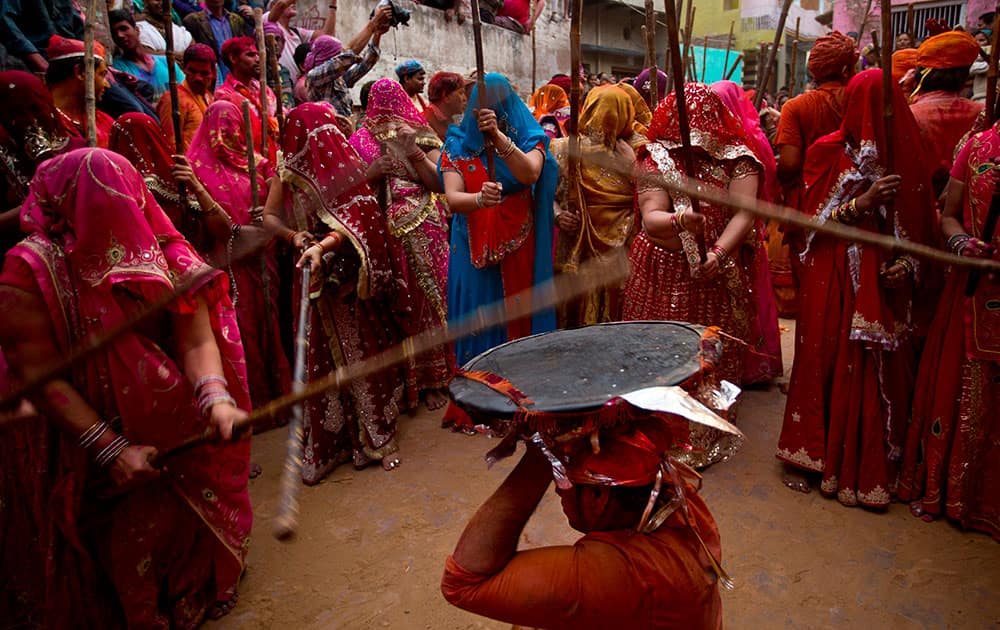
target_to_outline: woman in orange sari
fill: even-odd
[[[551,150],[559,165],[561,176],[557,193],[556,220],[559,230],[556,248],[555,268],[557,272],[575,273],[582,262],[628,247],[635,228],[635,184],[630,172],[636,157],[631,144],[636,141],[634,129],[635,110],[630,96],[616,84],[594,87],[587,95],[580,118],[580,149],[582,153],[578,176],[569,174],[568,137],[552,141]],[[620,285],[595,290],[582,298],[563,305],[558,312],[560,327],[576,327],[621,319],[622,289]],[[619,162],[629,174],[614,172],[601,162],[595,163],[594,158]]]
[[[565,125],[570,113],[570,103],[568,95],[561,87],[551,84],[547,84],[537,89],[531,97],[528,106],[535,118],[542,127],[549,138],[557,138],[566,136]]]

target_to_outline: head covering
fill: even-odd
[[[343,48],[342,43],[336,38],[329,35],[321,35],[313,40],[311,48],[304,61],[303,68],[307,72],[337,56]]]
[[[425,70],[423,67],[417,60],[408,60],[398,65],[395,69],[395,73],[401,82],[402,81],[413,75],[417,74]]]
[[[898,83],[906,74],[910,70],[917,67],[918,48],[909,48],[896,51],[892,56],[892,75],[893,81]]]
[[[652,119],[652,112],[649,107],[647,102],[633,85],[625,82],[619,82],[618,87],[628,94],[632,102],[635,112],[635,116],[633,120],[633,131],[639,135],[645,137],[648,132],[648,127]]]
[[[0,72],[0,123],[13,146],[6,147],[20,157],[28,160],[30,164],[35,165],[67,148],[69,140],[59,121],[58,114],[49,91],[41,79],[30,73],[19,71]]]
[[[395,140],[399,123],[409,125],[417,132],[417,142],[423,149],[440,148],[440,141],[406,93],[401,84],[389,78],[382,78],[373,84],[369,93],[365,117],[361,128],[350,137],[350,144],[368,164],[382,156],[382,144]]]
[[[74,39],[65,38],[59,35],[53,35],[50,39],[46,50],[46,54],[49,62],[78,57],[83,57],[85,53],[85,45],[83,41]],[[104,58],[106,55],[106,49],[100,42],[94,41],[94,54],[96,58]]]
[[[919,243],[928,243],[934,231],[934,197],[931,183],[930,162],[916,123],[900,87],[892,83],[893,118],[891,130],[885,127],[882,92],[882,70],[873,68],[855,76],[847,85],[844,95],[844,117],[840,130],[821,139],[811,146],[804,168],[803,179],[807,191],[803,207],[815,212],[821,221],[827,221],[836,207],[861,194],[884,173],[885,151],[889,137],[897,150],[893,171],[911,184],[900,187],[893,205],[884,208],[886,215],[880,222],[891,235]],[[882,290],[879,278],[880,268],[892,255],[876,248],[850,243],[848,250],[855,292],[853,325],[850,338],[895,348],[910,332],[910,296],[908,289]],[[858,225],[864,229],[873,229],[874,219]],[[918,268],[918,279],[928,273]]]
[[[170,170],[174,163],[171,150],[158,124],[148,115],[133,112],[125,114],[117,119],[111,129],[108,148],[124,157],[135,167],[177,230],[183,230],[182,221],[188,216],[187,209],[181,205],[176,183]]]
[[[685,87],[685,96],[690,128],[692,146],[702,150],[714,159],[735,159],[742,156],[756,157],[751,147],[740,118],[733,114],[716,93],[707,85],[699,83],[687,83]],[[671,92],[667,95],[654,112],[648,135],[650,141],[659,143],[669,149],[675,149],[681,145],[675,93]],[[678,164],[679,169],[683,170],[683,164]]]
[[[571,90],[572,80],[568,75],[560,74],[552,77],[548,84],[557,86],[563,89],[567,96]]]
[[[241,108],[229,101],[217,101],[206,109],[203,120],[193,138],[186,154],[195,172],[214,198],[236,223],[245,224],[250,222],[251,197],[246,148],[246,138]],[[261,155],[256,155],[257,175],[262,185],[270,171],[270,165]]]
[[[361,263],[357,288],[358,295],[362,300],[390,290],[393,283],[393,273],[386,242],[387,232],[380,208],[365,178],[365,166],[337,127],[335,110],[326,102],[302,104],[289,112],[282,140],[282,149],[286,159],[281,179],[291,187],[296,210],[305,210],[307,225],[298,227],[320,234],[334,231],[346,237],[357,252]]]
[[[633,80],[633,85],[648,103],[650,99],[650,91],[651,87],[650,83],[650,71],[647,67]],[[668,78],[666,73],[661,70],[657,70],[657,88],[658,96],[655,103],[661,102],[666,93]]]
[[[540,121],[542,117],[554,113],[558,110],[569,107],[570,104],[568,95],[561,87],[551,84],[547,84],[538,88],[531,96],[528,106],[536,119]]]
[[[469,84],[470,82],[459,74],[451,72],[438,72],[431,77],[428,87],[428,98],[433,103],[441,100],[449,95],[456,90],[460,89]]]
[[[853,68],[858,59],[859,55],[854,39],[835,30],[830,34],[817,39],[815,44],[809,54],[808,63],[808,70],[813,79],[818,82],[839,77],[845,68]]]
[[[263,21],[263,31],[265,35],[273,35],[277,38],[285,39],[285,35],[280,25],[276,22],[268,20]]]
[[[980,47],[973,37],[966,32],[953,30],[936,35],[925,40],[918,48],[917,66],[929,69],[943,69],[970,66],[979,56]]]
[[[147,189],[140,175],[126,158],[107,150],[86,148],[68,152],[42,163],[32,181],[30,192],[21,212],[21,229],[29,234],[39,233],[61,245],[72,267],[82,280],[92,287],[107,291],[115,284],[126,283],[152,301],[173,288],[167,261],[157,242],[182,238]]]
[[[202,43],[193,43],[185,49],[181,63],[186,64],[193,62],[207,62],[213,65],[217,63],[217,58],[215,52],[212,47]]]
[[[221,58],[228,64],[229,60],[231,56],[237,56],[251,50],[257,50],[256,41],[251,37],[246,36],[234,37],[227,40],[222,44],[221,51]]]
[[[586,98],[579,119],[580,134],[613,151],[619,139],[627,139],[632,135],[635,109],[630,96],[616,85],[603,85],[591,89]]]
[[[711,88],[732,113],[741,121],[751,148],[756,158],[763,166],[764,176],[761,189],[757,195],[761,198],[771,202],[777,198],[778,188],[776,163],[773,150],[769,141],[760,126],[760,116],[753,104],[739,85],[732,81],[724,80],[712,84]]]

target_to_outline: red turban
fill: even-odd
[[[980,47],[973,37],[966,32],[951,30],[927,39],[918,49],[916,65],[923,68],[934,69],[941,69],[971,66],[979,55]]]
[[[222,59],[228,62],[231,56],[243,54],[249,50],[257,50],[256,40],[248,36],[230,38],[224,42],[221,48],[221,53]]]
[[[570,93],[572,80],[569,76],[565,75],[557,75],[552,78],[549,82],[550,85],[555,85],[563,89],[566,94]]]
[[[808,70],[813,79],[818,82],[839,76],[845,67],[853,67],[857,62],[859,55],[854,39],[835,31],[829,35],[819,38],[810,52],[808,62]]]
[[[892,56],[892,75],[893,81],[898,83],[906,74],[909,70],[914,69],[917,65],[918,50],[914,48],[909,48],[896,51]]]
[[[55,61],[77,57],[83,57],[85,53],[85,45],[83,41],[65,38],[58,35],[54,35],[50,38],[46,53],[49,61]],[[94,53],[95,57],[104,58],[107,52],[104,47],[100,42],[94,41]]]

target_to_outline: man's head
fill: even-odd
[[[82,99],[85,93],[84,42],[65,38],[55,34],[50,40],[46,52],[50,63],[46,72],[46,82],[50,89],[67,88]],[[106,52],[102,44],[94,41],[94,87],[95,95],[98,100],[109,86],[106,78],[108,70],[104,60]]]
[[[196,95],[203,95],[214,87],[216,79],[217,60],[214,52],[209,45],[198,43],[193,43],[184,52],[181,65],[185,75],[185,81],[189,89]]]
[[[412,97],[423,92],[426,81],[426,72],[420,63],[415,60],[409,60],[396,67],[395,72],[401,85],[402,85],[408,96]]]
[[[829,35],[818,38],[810,53],[807,66],[809,73],[817,83],[836,81],[846,83],[854,73],[855,68],[859,55],[856,45],[855,40],[835,31]]]
[[[108,13],[108,18],[109,28],[111,32],[112,40],[119,49],[126,53],[131,53],[138,49],[140,45],[139,38],[139,32],[134,17],[128,12],[124,10],[115,10]]]
[[[942,33],[927,39],[918,49],[916,64],[921,74],[920,85],[920,92],[942,91],[957,92],[962,89],[968,78],[970,66],[979,56],[980,47],[974,38],[966,32],[953,30]]]
[[[204,0],[203,4],[208,11],[217,14],[224,10],[225,0]]]
[[[250,37],[244,36],[232,38],[223,43],[221,50],[222,58],[236,79],[245,83],[259,75],[259,69],[260,57],[254,39]]]
[[[995,16],[995,12],[988,12],[979,16],[978,20],[977,29],[991,28],[994,26]]]
[[[902,32],[897,35],[895,39],[895,50],[902,50],[916,47],[915,46],[913,37],[907,32]]]
[[[563,511],[572,528],[583,533],[628,529],[637,527],[652,490],[652,485],[636,487],[616,487],[597,485],[575,484],[570,489],[564,490],[557,488],[556,491],[560,498]]]
[[[265,36],[273,36],[275,41],[275,50],[280,57],[285,45],[285,37],[284,32],[278,23],[270,21],[263,21],[263,29]]]
[[[300,72],[304,70],[304,63],[311,50],[311,43],[306,42],[298,45],[293,54],[293,59],[300,71]]]
[[[437,72],[430,80],[428,94],[430,101],[441,110],[444,115],[452,117],[460,115],[466,110],[467,96],[465,89],[467,82],[459,73],[445,72]]]
[[[151,16],[157,19],[162,19],[164,16],[164,7],[163,0],[145,0],[144,8],[144,12],[147,16]]]

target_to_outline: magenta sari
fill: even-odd
[[[244,566],[252,520],[248,488],[250,441],[203,445],[168,457],[164,476],[112,499],[95,496],[94,486],[108,483],[107,473],[95,467],[76,440],[42,419],[26,426],[33,435],[17,459],[4,461],[5,474],[29,475],[35,494],[31,514],[6,514],[4,519],[30,517],[40,526],[33,541],[47,562],[17,570],[43,573],[34,583],[44,585],[38,622],[47,627],[109,627],[125,623],[131,627],[197,627],[213,603],[232,599]],[[40,165],[21,215],[22,227],[30,235],[8,253],[0,282],[36,296],[47,306],[54,341],[64,355],[89,335],[118,327],[149,303],[208,268],[172,225],[132,166],[121,156],[101,149],[78,149]],[[159,318],[136,327],[77,365],[65,378],[96,411],[134,444],[155,446],[162,453],[205,428],[206,421],[197,408],[192,385],[173,353],[170,319],[195,313],[198,299],[207,305],[229,388],[241,409],[250,409],[243,352],[224,274],[216,271],[201,278],[190,292],[175,300]],[[14,374],[23,373],[23,366],[12,365]]]
[[[406,314],[403,320],[406,334],[413,335],[445,324],[447,319],[447,281],[449,253],[447,208],[443,196],[427,190],[407,157],[400,152],[395,142],[397,125],[407,124],[417,132],[417,143],[424,150],[441,149],[441,141],[409,98],[399,83],[390,79],[381,79],[371,87],[364,125],[350,137],[350,143],[368,165],[388,153],[393,159],[392,171],[381,184],[380,197],[391,237],[389,244],[405,262],[406,283],[410,290],[401,306]],[[418,357],[407,378],[411,391],[439,389],[446,386],[451,376],[450,352],[445,347]]]
[[[750,273],[752,300],[757,312],[757,330],[753,336],[761,342],[755,347],[748,348],[744,355],[743,384],[767,382],[783,374],[783,369],[777,307],[773,289],[767,250],[767,237],[763,236],[756,244],[748,272]],[[758,113],[742,88],[732,81],[719,81],[710,86],[729,109],[742,123],[750,147],[763,168],[757,199],[772,202],[778,198],[779,191],[776,162],[770,143],[761,128]],[[757,219],[755,229],[764,234],[764,222]]]
[[[235,284],[235,305],[248,364],[256,368],[249,371],[251,397],[255,408],[290,391],[291,374],[288,360],[281,345],[278,312],[274,305],[279,293],[279,275],[274,242],[259,252],[230,265]],[[238,107],[229,101],[218,101],[208,108],[187,152],[187,156],[194,170],[213,198],[231,218],[234,224],[251,225],[250,209],[252,205],[250,180],[247,170],[246,143],[242,115]],[[274,174],[270,163],[257,155],[257,178],[262,200],[267,190],[266,180]]]
[[[282,178],[291,194],[285,196],[285,221],[299,230],[308,230],[319,239],[332,232],[344,237],[337,251],[325,254],[322,277],[313,280],[308,336],[307,373],[309,381],[321,378],[336,370],[375,355],[401,342],[403,335],[394,306],[406,292],[400,281],[396,255],[390,248],[384,218],[365,179],[365,166],[338,128],[335,110],[326,102],[302,104],[288,114],[282,146],[286,160]],[[306,402],[304,413],[304,449],[302,475],[307,484],[317,483],[338,465],[351,460],[357,468],[395,453],[398,449],[395,437],[400,402],[403,398],[404,378],[403,369],[389,368],[354,383],[340,391],[329,391]]]

